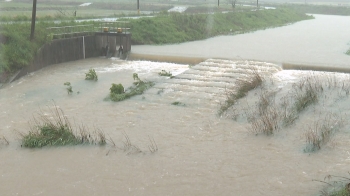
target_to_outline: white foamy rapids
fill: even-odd
[[[189,69],[189,65],[185,65],[172,63],[157,62],[147,61],[126,61],[122,64],[118,63],[112,63],[112,66],[108,67],[103,67],[96,69],[96,71],[101,73],[110,72],[115,72],[125,70],[132,70],[135,72],[140,73],[144,73],[159,72],[162,70],[170,71],[171,72],[173,76],[175,76]]]
[[[84,3],[80,5],[79,6],[83,7],[91,5],[93,3]]]
[[[273,75],[273,79],[278,82],[279,86],[279,88],[281,88],[288,84],[295,83],[304,77],[310,76],[315,77],[317,77],[319,81],[325,82],[329,82],[334,81],[336,77],[337,78],[337,82],[344,82],[349,81],[350,75],[346,73],[328,72],[318,71],[314,71],[294,70],[283,70],[279,72],[277,72]]]

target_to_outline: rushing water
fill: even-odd
[[[0,139],[0,195],[215,195],[316,195],[324,184],[312,181],[314,179],[321,180],[328,174],[344,175],[350,170],[349,131],[341,132],[327,146],[317,153],[304,153],[305,141],[302,130],[313,117],[312,113],[306,113],[296,126],[281,131],[270,137],[252,134],[246,121],[235,121],[217,115],[219,106],[225,99],[225,92],[233,86],[235,81],[249,77],[247,70],[253,66],[262,74],[273,78],[283,91],[288,91],[291,87],[286,84],[297,79],[301,73],[296,71],[282,71],[278,65],[256,61],[209,59],[194,66],[144,61],[122,61],[118,59],[96,58],[50,66],[22,78],[0,89],[0,137],[4,136],[11,144],[7,145]],[[35,149],[25,149],[20,146],[19,133],[28,133],[34,117],[38,113],[50,116],[49,109],[54,105],[62,109],[75,129],[83,125],[92,132],[96,129],[102,129],[107,137],[113,140],[117,146],[82,146]],[[107,97],[112,83],[121,83],[126,87],[133,84],[132,73],[137,73],[142,80],[153,81],[157,84],[142,95],[117,103],[103,100]],[[122,151],[126,133],[130,139],[132,144],[138,146],[142,152]],[[85,74],[91,68],[95,68],[100,80],[93,82],[84,80]],[[331,103],[346,113],[350,110],[347,99]],[[159,150],[152,154],[149,149],[150,138],[154,138]],[[157,75],[162,70],[170,71],[176,76],[172,79]],[[74,94],[68,95],[64,85],[65,82],[71,82]],[[174,102],[183,103],[176,106]],[[280,30],[276,29],[278,35]]]

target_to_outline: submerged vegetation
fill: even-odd
[[[55,105],[51,108],[49,113],[42,112],[35,117],[34,118],[34,125],[32,125],[30,131],[27,133],[18,132],[21,140],[21,146],[28,148],[40,148],[50,146],[62,146],[85,145],[96,145],[103,146],[109,143],[111,146],[106,155],[108,155],[110,151],[117,151],[117,149],[124,151],[127,154],[146,153],[137,146],[131,143],[129,136],[124,132],[123,133],[124,137],[126,141],[121,141],[122,145],[118,145],[114,142],[112,138],[108,139],[103,131],[99,129],[94,128],[95,130],[90,133],[84,125],[81,126],[76,130],[73,129],[70,122],[68,118],[60,108]],[[158,151],[158,147],[153,137],[148,136],[150,144],[147,146],[150,153],[154,153]],[[7,146],[9,144],[8,140],[4,137],[0,138],[0,144],[3,143]]]
[[[221,115],[227,111],[232,106],[237,103],[238,99],[240,99],[246,96],[248,92],[258,87],[262,84],[263,80],[262,76],[260,75],[254,67],[251,67],[248,73],[250,79],[246,78],[241,80],[237,80],[236,84],[235,85],[236,88],[234,90],[227,92],[226,97],[226,101],[222,104],[221,105],[218,114]]]
[[[22,146],[30,148],[40,148],[46,146],[63,146],[67,145],[90,144],[106,145],[106,140],[105,136],[103,132],[99,130],[95,131],[95,138],[92,134],[87,132],[83,127],[79,129],[79,134],[76,134],[73,130],[70,122],[64,114],[62,110],[55,106],[51,111],[50,116],[43,114],[45,113],[39,114],[38,118],[34,118],[34,124],[28,134],[20,133],[22,140]]]
[[[110,152],[117,151],[118,149],[123,151],[124,152],[128,155],[130,154],[134,154],[145,153],[145,151],[141,150],[138,146],[132,143],[130,138],[124,130],[123,134],[124,138],[124,141],[122,141],[122,146],[120,147],[117,146],[112,139],[108,140],[112,143],[112,149],[108,151],[106,155],[109,155]],[[157,152],[158,151],[158,147],[153,137],[148,136],[150,144],[148,146],[149,152],[152,153],[152,154]]]
[[[122,84],[115,84],[113,83],[111,88],[110,89],[110,93],[117,94],[123,94],[124,92],[124,88]]]
[[[321,196],[350,196],[350,177],[333,175],[329,175],[325,177],[324,180],[312,180],[314,181],[321,182],[328,185],[321,191]],[[350,175],[350,172],[347,173]]]
[[[130,98],[136,95],[140,95],[144,93],[143,92],[150,88],[154,85],[154,82],[145,82],[143,81],[139,78],[137,73],[133,73],[133,78],[135,81],[132,86],[124,90],[124,88],[122,84],[115,84],[113,83],[111,88],[110,89],[109,99],[115,102],[122,101],[126,99]]]
[[[290,85],[292,88],[291,94],[279,94],[279,90],[274,86],[272,80],[269,84],[267,80],[259,80],[256,73],[254,86],[248,79],[241,80],[237,79],[236,88],[228,93],[226,101],[219,107],[219,116],[230,111],[232,118],[236,120],[240,117],[244,117],[250,125],[251,131],[256,134],[262,133],[266,135],[272,135],[278,130],[292,126],[303,113],[307,111],[310,106],[321,103],[324,104],[320,110],[313,108],[316,118],[314,121],[307,120],[309,125],[304,128],[304,137],[306,142],[306,146],[303,152],[313,152],[319,150],[330,141],[333,136],[343,128],[347,123],[346,117],[341,113],[327,109],[326,105],[333,105],[335,101],[345,101],[349,96],[350,87],[349,82],[350,76],[342,78],[336,78],[331,74],[312,74],[303,76],[300,80]],[[254,94],[254,100],[256,100],[255,105],[245,104],[240,104],[236,101],[242,97],[246,96],[248,92],[258,87]]]
[[[294,86],[294,95],[295,97],[294,108],[297,113],[299,113],[306,109],[306,108],[312,104],[315,104],[318,100],[318,98],[323,89],[321,82],[316,77],[312,76],[307,76],[303,78],[302,79],[302,80],[295,85]]]
[[[89,69],[89,70],[86,74],[85,72],[86,75],[85,80],[92,80],[97,81],[98,79],[98,77],[95,70],[93,69]]]
[[[158,73],[158,75],[163,76],[174,77],[171,75],[173,74],[164,70],[160,70],[162,71]]]
[[[67,86],[66,89],[68,94],[72,94],[73,92],[72,87],[70,82],[65,82],[64,85]]]
[[[177,101],[172,103],[171,104],[171,105],[180,106],[185,106],[187,105],[181,102]]]
[[[312,152],[321,149],[321,146],[329,142],[333,134],[340,130],[339,129],[343,127],[345,122],[342,118],[335,114],[328,114],[324,116],[326,117],[320,119],[307,129],[305,133],[305,136],[307,144],[308,144],[304,151],[307,152]]]

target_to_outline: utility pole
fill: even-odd
[[[33,0],[33,3],[32,16],[31,29],[30,40],[33,40],[34,38],[35,27],[36,17],[36,8],[37,0]]]
[[[258,1],[260,0],[257,0],[257,9],[259,9],[259,4]]]
[[[218,0],[218,8],[219,6],[219,1],[221,0]]]
[[[139,1],[140,0],[137,0],[137,4],[138,16],[140,14]]]

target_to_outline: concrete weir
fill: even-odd
[[[208,58],[194,57],[186,57],[180,56],[154,55],[146,54],[130,53],[129,57],[128,55],[128,60],[145,60],[159,62],[168,62],[182,64],[189,64],[193,65],[197,64],[206,60]]]

